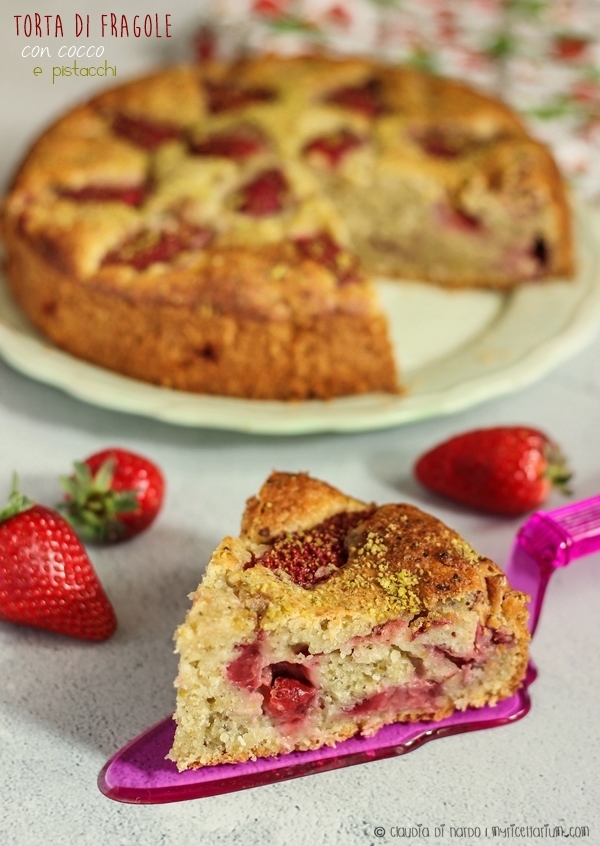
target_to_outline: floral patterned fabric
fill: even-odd
[[[532,133],[551,146],[563,170],[583,196],[600,204],[600,0],[207,0],[203,4],[207,23],[217,35],[217,50],[227,56],[246,48],[291,54],[322,46],[339,53],[368,53],[390,61],[404,61],[441,74],[461,78],[506,100],[524,116]],[[199,41],[199,51],[210,49],[208,42]]]

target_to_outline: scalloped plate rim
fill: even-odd
[[[544,338],[509,365],[490,371],[483,366],[480,373],[438,390],[419,389],[401,397],[379,394],[346,397],[326,402],[314,401],[291,403],[199,395],[163,388],[126,377],[80,360],[54,347],[40,336],[7,325],[4,321],[0,302],[0,355],[15,369],[36,380],[57,388],[86,403],[115,411],[144,416],[176,425],[270,435],[298,435],[322,432],[352,432],[382,429],[426,418],[450,414],[520,389],[541,378],[592,340],[600,325],[600,239],[593,237],[600,229],[600,214],[578,203],[577,214],[580,244],[587,254],[586,287],[575,301],[569,318],[559,331]],[[517,299],[504,295],[508,313],[522,307]],[[483,344],[486,332],[468,344]],[[420,370],[412,376],[418,380]]]

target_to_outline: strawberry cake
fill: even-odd
[[[212,556],[185,621],[176,634],[179,663],[175,742],[169,756],[180,769],[234,762],[331,745],[358,733],[369,736],[388,723],[443,719],[455,711],[491,705],[515,693],[523,678],[528,658],[527,597],[511,589],[502,571],[490,560],[476,553],[460,536],[433,517],[408,504],[373,505],[355,499],[307,475],[274,472],[247,505],[239,538],[226,537]]]
[[[54,343],[75,355],[128,376],[181,390],[253,398],[297,399],[322,398],[373,391],[398,392],[399,384],[386,324],[368,277],[378,274],[417,279],[448,286],[478,286],[505,290],[525,281],[570,276],[573,267],[569,208],[562,180],[547,148],[530,138],[510,109],[463,85],[417,71],[355,58],[304,57],[288,59],[269,56],[228,64],[217,62],[170,69],[106,92],[64,116],[37,140],[18,172],[2,210],[8,280],[14,296],[33,323]]]

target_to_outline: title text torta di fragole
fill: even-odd
[[[37,12],[23,15],[14,15],[16,36],[33,37],[65,37],[65,29],[72,30],[75,37],[97,35],[103,38],[153,38],[172,37],[171,14],[148,13],[131,15],[131,14],[102,13],[96,16],[75,14],[69,21],[59,14],[41,14]]]

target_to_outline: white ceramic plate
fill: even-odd
[[[295,403],[248,400],[189,394],[138,382],[81,361],[49,345],[27,322],[12,302],[4,286],[0,284],[0,353],[9,364],[28,376],[61,389],[82,400],[109,409],[143,415],[179,425],[216,428],[266,434],[290,435],[313,432],[374,430],[424,418],[452,413],[520,388],[536,380],[590,342],[600,324],[600,222],[595,212],[581,207],[576,214],[579,270],[575,281],[525,285],[508,295],[483,291],[445,291],[435,287],[411,282],[382,281],[377,284],[391,325],[392,340],[408,391],[403,397],[375,394],[333,400]]]

